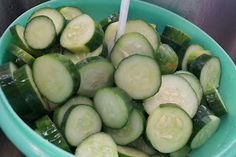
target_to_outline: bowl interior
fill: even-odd
[[[197,27],[186,20],[175,14],[160,7],[156,6],[140,1],[133,0],[131,3],[131,7],[129,13],[129,18],[140,18],[152,23],[157,24],[159,32],[161,32],[166,24],[172,25],[180,29],[189,34],[192,38],[192,43],[197,43],[201,45],[206,49],[210,50],[214,55],[220,57],[222,68],[222,73],[219,91],[229,111],[228,115],[222,118],[221,125],[219,129],[209,141],[200,148],[191,153],[192,157],[206,156],[210,157],[221,156],[227,157],[236,155],[236,104],[236,99],[235,95],[236,91],[236,69],[234,64],[232,61],[222,48],[209,36]],[[6,134],[21,151],[28,156],[71,156],[71,155],[50,144],[35,133],[16,115],[10,106],[3,93],[0,89],[0,124],[3,130]],[[78,6],[86,13],[92,16],[97,21],[115,11],[119,11],[120,0],[114,0],[111,1],[107,0],[88,0],[84,1],[62,0],[58,1],[54,0],[37,6],[26,12],[14,21],[11,26],[18,23],[24,25],[31,14],[36,10],[43,7],[52,7],[54,8],[67,5]],[[6,51],[7,46],[10,42],[12,38],[8,29],[7,29],[0,40],[0,62],[1,64],[9,60],[11,57]]]

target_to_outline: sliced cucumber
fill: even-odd
[[[78,71],[77,70],[75,65],[69,60],[62,55],[58,54],[49,54],[40,57],[36,59],[33,65],[33,76],[36,84],[39,89],[39,90],[44,97],[45,97],[50,101],[57,104],[61,104],[65,102],[70,96],[76,92],[79,86],[80,80],[80,76]]]
[[[81,10],[77,7],[69,6],[66,6],[58,8],[59,12],[62,14],[65,19],[69,21],[73,19],[78,16],[82,15],[83,14]]]
[[[115,78],[115,82],[117,85],[119,87],[126,91],[132,98],[137,99],[143,99],[148,98],[152,96],[158,91],[160,86],[161,86],[161,76],[159,67],[155,60],[150,57],[149,57],[142,55],[132,55],[121,62],[117,70],[116,70],[114,78]]]
[[[79,89],[77,93],[85,96],[92,97],[94,96],[96,91],[100,88],[113,85],[113,80],[114,68],[112,64],[107,60],[101,57],[97,56],[98,57],[91,57],[86,59],[82,61],[77,64],[78,71],[80,72],[81,78],[81,84]]]
[[[160,67],[162,75],[163,74],[167,74],[174,73],[178,66],[178,57],[175,52],[169,45],[165,44],[161,44],[158,50],[154,52],[155,58],[157,61]]]
[[[60,12],[53,8],[43,8],[37,11],[32,14],[29,20],[33,19],[35,17],[41,16],[45,16],[51,19],[52,20],[56,30],[57,35],[59,35],[64,27],[65,23],[65,19],[64,18]]]
[[[44,116],[37,120],[36,120],[35,124],[37,129],[37,133],[38,133],[45,139],[51,143],[66,151],[71,152],[70,148],[69,146],[60,132],[56,127],[55,125],[48,116]]]
[[[148,157],[148,155],[141,151],[130,147],[118,146],[117,148],[119,153],[119,157]]]
[[[137,32],[141,34],[149,41],[155,51],[156,50],[159,48],[160,42],[159,35],[157,31],[148,23],[142,20],[138,20],[140,19],[136,20],[129,20],[126,25],[126,31],[125,31],[126,33],[131,32]]]
[[[178,150],[174,152],[170,153],[170,157],[189,157],[189,154],[191,150],[189,146],[185,145],[187,146],[185,146]]]
[[[164,36],[161,36],[161,42],[166,44],[170,46],[177,54],[178,56],[178,52],[181,50],[182,46],[183,45],[179,45],[173,41]]]
[[[110,128],[119,129],[125,126],[128,121],[129,114],[132,108],[132,101],[130,97],[122,90],[118,88],[114,88],[108,87],[106,88],[102,88],[96,92],[96,94],[94,98],[94,104],[97,111],[101,117],[103,122],[106,126]]]
[[[42,50],[48,48],[55,42],[56,36],[56,30],[52,20],[49,18],[45,16],[39,16],[32,18],[27,24],[25,30],[24,36],[27,43],[31,48],[38,50]]]
[[[121,36],[116,43],[111,52],[111,60],[115,68],[117,68],[120,62],[125,58],[126,58],[131,55],[136,54],[140,54],[152,57],[154,57],[153,54],[153,50],[152,46],[145,37],[141,34],[136,32],[131,32],[133,33],[127,33]]]
[[[134,141],[143,133],[145,126],[144,127],[145,120],[144,116],[142,113],[135,109],[133,109],[132,112],[131,112],[127,123],[123,128],[119,129],[114,129],[106,128],[106,132],[111,135],[115,142],[120,145],[126,145]]]
[[[54,121],[57,125],[60,129],[61,127],[61,123],[62,125],[63,118],[66,112],[71,106],[81,104],[91,105],[92,107],[93,103],[92,100],[86,97],[82,96],[76,96],[70,99],[62,106],[57,109],[54,113]]]
[[[163,75],[162,78],[162,82],[161,86],[159,90],[154,96],[150,98],[145,100],[143,106],[144,104],[145,111],[150,115],[160,104],[171,103],[178,104],[182,109],[188,113],[190,117],[194,116],[197,110],[199,103],[198,98],[196,94],[189,83],[184,78],[174,75]]]
[[[115,12],[111,14],[110,15],[103,19],[99,22],[103,29],[105,31],[110,24],[118,21],[119,19],[119,13],[117,12]]]
[[[78,53],[83,52],[90,52],[96,50],[103,42],[104,33],[100,25],[96,25],[93,19],[89,16],[85,14],[82,14],[69,22],[62,33],[60,40],[61,45],[72,52]]]
[[[118,22],[113,22],[115,23],[111,23],[107,28],[105,32],[104,40],[108,48],[108,53],[109,55],[107,56],[110,56],[111,51],[115,43],[117,29],[118,27]]]
[[[207,91],[205,94],[206,99],[209,105],[209,107],[215,115],[219,116],[223,116],[224,115],[228,113],[226,112],[228,112],[226,107],[221,96],[216,88],[212,89],[211,91]]]
[[[80,157],[118,157],[117,146],[109,135],[102,133],[98,133],[93,135],[92,135],[83,141],[77,148],[75,152],[75,156]]]
[[[25,51],[19,47],[13,44],[10,44],[8,48],[8,51],[16,57],[21,59],[24,63],[31,65],[32,65],[35,59],[35,58]]]
[[[193,58],[191,56],[193,53],[194,52],[196,51],[199,52],[203,51],[203,53],[206,52],[200,45],[192,44],[194,45],[190,45],[187,49],[184,56],[182,63],[182,70],[187,70],[187,67],[189,63],[190,65],[190,58]],[[192,62],[193,60],[191,59],[191,60]]]
[[[153,146],[154,148],[163,153],[168,153],[176,151],[183,147],[188,141],[190,136],[191,136],[192,131],[192,127],[193,127],[191,119],[185,111],[178,107],[170,104],[164,104],[166,105],[162,105],[154,110],[149,117],[147,123],[146,134],[149,140]]]
[[[77,146],[86,138],[95,133],[100,132],[102,127],[102,123],[100,118],[96,111],[90,106],[88,105],[73,105],[67,110],[64,116],[62,123],[62,129],[64,133],[65,137],[69,144],[73,146]]]

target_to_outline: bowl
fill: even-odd
[[[209,36],[199,28],[183,18],[165,9],[142,1],[132,0],[129,12],[129,18],[141,18],[158,25],[159,32],[162,32],[164,26],[168,24],[180,29],[189,34],[192,38],[192,43],[197,43],[201,45],[206,49],[210,50],[214,55],[220,57],[222,68],[222,73],[219,91],[229,111],[228,115],[222,118],[222,121],[220,127],[216,133],[200,148],[191,152],[191,157],[231,157],[236,155],[236,82],[235,84],[236,76],[236,68],[233,62],[224,50]],[[27,125],[23,122],[13,110],[10,105],[1,89],[0,90],[0,126],[7,136],[25,155],[35,157],[39,156],[50,157],[54,156],[61,157],[59,156],[67,157],[74,156],[51,144],[42,138],[37,134]],[[57,8],[58,7],[67,5],[74,6],[78,6],[86,13],[92,16],[97,21],[115,11],[119,11],[120,0],[88,0],[84,1],[66,0],[62,0],[58,1],[54,0],[55,1],[50,1],[37,6],[29,10],[17,18],[5,31],[0,40],[0,65],[10,59],[10,57],[6,51],[7,46],[10,42],[12,38],[10,34],[9,28],[15,24],[25,24],[27,20],[33,12],[40,8],[47,7]]]

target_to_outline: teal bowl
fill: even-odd
[[[223,49],[210,37],[204,32],[196,26],[183,18],[169,11],[157,6],[140,1],[134,0],[131,3],[131,7],[129,13],[129,18],[141,18],[158,25],[159,32],[161,32],[166,24],[172,25],[180,29],[189,34],[193,38],[192,42],[200,44],[206,49],[210,50],[214,55],[220,57],[222,68],[222,75],[219,90],[229,111],[228,115],[222,118],[222,122],[218,130],[209,141],[200,148],[191,152],[191,157],[231,157],[236,156],[236,81],[236,68],[233,62]],[[18,117],[16,113],[14,112],[1,89],[0,92],[0,126],[10,140],[27,156],[36,157],[40,156],[49,157],[57,156],[68,157],[72,155],[56,147],[45,140],[38,135]],[[94,19],[98,20],[108,15],[114,11],[119,11],[120,0],[88,0],[84,1],[66,0],[54,0],[42,4],[27,11],[15,20],[4,33],[0,40],[0,62],[1,64],[9,60],[9,56],[6,51],[7,46],[10,42],[12,38],[8,29],[13,25],[19,23],[24,25],[31,14],[38,9],[44,7],[52,7],[54,8],[67,5],[78,6],[86,13],[90,14]]]

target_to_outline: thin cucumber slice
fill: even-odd
[[[133,33],[127,33],[121,36],[115,44],[115,45],[112,50],[111,55],[111,60],[115,68],[117,68],[120,62],[124,59],[134,54],[140,54],[152,57],[154,57],[153,53],[153,49],[151,45],[147,39],[141,34],[136,32],[131,32]]]
[[[16,57],[21,59],[24,63],[29,64],[31,66],[33,63],[35,59],[35,58],[25,51],[19,47],[13,44],[10,44],[8,48],[8,51]]]
[[[162,75],[163,74],[169,74],[174,73],[178,66],[178,62],[179,62],[177,54],[175,52],[169,45],[165,44],[161,44],[158,50],[154,52],[155,58],[157,61],[160,67]]]
[[[119,13],[118,12],[114,12],[108,16],[107,17],[103,19],[99,22],[103,29],[104,32],[110,24],[118,21],[119,19]]]
[[[81,10],[77,7],[69,6],[66,6],[58,8],[58,11],[62,14],[65,19],[69,21],[73,19],[78,16],[82,15],[83,14]]]
[[[211,91],[207,91],[207,93],[205,93],[205,96],[208,103],[209,108],[211,109],[214,114],[218,116],[222,116],[226,114],[228,113],[226,112],[228,112],[226,107],[221,96],[216,88],[212,89]]]
[[[161,36],[161,42],[166,44],[170,46],[175,52],[179,52],[181,50],[182,46],[183,45],[179,45],[173,41],[164,36]]]
[[[32,48],[38,50],[42,50],[48,48],[55,42],[56,36],[56,30],[52,20],[49,18],[45,16],[38,16],[33,18],[27,23],[24,34],[27,44]]]
[[[104,38],[104,42],[105,42],[108,48],[108,56],[110,56],[111,51],[113,47],[115,44],[116,34],[118,26],[118,22],[113,22],[115,23],[111,23],[107,28],[105,32]]]
[[[170,153],[170,157],[189,157],[189,152],[190,154],[191,148],[190,147],[186,145],[187,146],[185,146],[178,150],[174,152]]]
[[[193,127],[191,119],[185,111],[178,107],[173,105],[168,104],[164,104],[154,110],[151,114],[148,119],[147,123],[146,134],[149,140],[153,146],[154,148],[163,153],[168,153],[176,151],[183,147],[188,141],[191,135],[192,131],[192,127]]]
[[[60,132],[56,127],[55,125],[47,115],[40,118],[41,119],[36,120],[35,124],[37,129],[37,133],[43,137],[45,139],[51,143],[66,151],[71,152],[70,148],[69,146]]]
[[[77,64],[77,68],[80,73],[81,77],[81,84],[79,90],[76,92],[80,95],[83,95],[89,97],[93,97],[98,89],[103,87],[112,86],[113,84],[113,80],[114,68],[112,64],[107,60],[101,57],[97,56],[98,57],[90,57],[82,61]]]
[[[92,107],[93,103],[92,100],[86,97],[82,96],[76,96],[70,99],[62,106],[57,109],[56,110],[54,113],[53,119],[55,123],[56,123],[59,128],[61,128],[61,123],[62,125],[63,118],[66,112],[71,106],[81,104],[91,105]]]
[[[104,133],[98,133],[90,136],[81,143],[77,148],[75,152],[75,156],[78,157],[114,157],[118,157],[117,147],[115,143],[110,136]]]
[[[145,126],[144,127],[145,120],[144,116],[142,113],[135,109],[133,109],[132,112],[131,112],[127,123],[123,128],[119,129],[113,129],[107,128],[105,129],[107,133],[111,135],[115,142],[120,145],[126,145],[134,141],[143,133]]]
[[[187,70],[187,65],[191,62],[187,61],[190,60],[191,57],[192,59],[191,54],[195,51],[201,51],[205,52],[205,51],[202,46],[194,44],[192,45],[190,45],[187,49],[184,56],[182,63],[182,70]]]
[[[161,86],[161,75],[159,67],[155,60],[153,58],[142,55],[132,55],[121,62],[116,71],[115,74],[114,79],[115,77],[115,81],[116,85],[126,91],[133,99],[137,99],[140,100],[148,98],[152,96],[158,91],[160,86]]]
[[[145,111],[150,115],[160,104],[171,103],[178,104],[182,109],[188,113],[190,117],[194,116],[197,110],[199,103],[198,98],[196,94],[190,84],[184,78],[174,75],[163,75],[162,78],[162,82],[161,86],[159,90],[154,96],[150,98],[145,100],[143,106],[144,104]]]
[[[36,84],[39,89],[39,90],[44,97],[45,97],[50,101],[57,104],[61,104],[68,100],[69,97],[76,92],[79,86],[80,80],[80,76],[78,71],[77,70],[75,65],[69,60],[62,55],[58,54],[47,54],[36,59],[33,65],[33,76]]]
[[[45,16],[51,19],[52,20],[56,30],[57,35],[59,35],[64,27],[65,23],[65,19],[64,18],[60,12],[53,8],[45,8],[41,9],[37,11],[32,14],[29,20],[33,19],[35,17],[41,16]]]
[[[132,108],[132,101],[130,97],[122,90],[118,88],[117,88],[105,87],[107,88],[102,88],[97,91],[95,96],[94,99],[94,104],[97,111],[101,117],[101,118],[103,122],[107,127],[115,129],[119,129],[125,126],[128,121],[129,114]]]
[[[96,25],[94,20],[89,16],[85,14],[82,14],[69,22],[62,33],[60,40],[61,46],[73,52],[77,53],[84,52],[90,52],[95,50],[103,43],[104,33],[100,25]]]
[[[119,157],[148,157],[148,155],[141,151],[130,147],[120,146],[117,147],[119,153]]]
[[[154,51],[158,49],[160,44],[160,41],[158,32],[148,23],[142,20],[138,19],[139,20],[129,20],[126,25],[126,31],[125,31],[126,33],[131,32],[137,32],[141,34],[149,41],[152,46],[154,50]],[[140,29],[141,28],[143,29]]]
[[[62,124],[62,129],[64,133],[65,137],[69,144],[73,146],[77,146],[86,138],[93,134],[101,131],[102,126],[102,122],[98,114],[97,113],[91,106],[87,105],[73,105],[67,110],[64,116]]]

